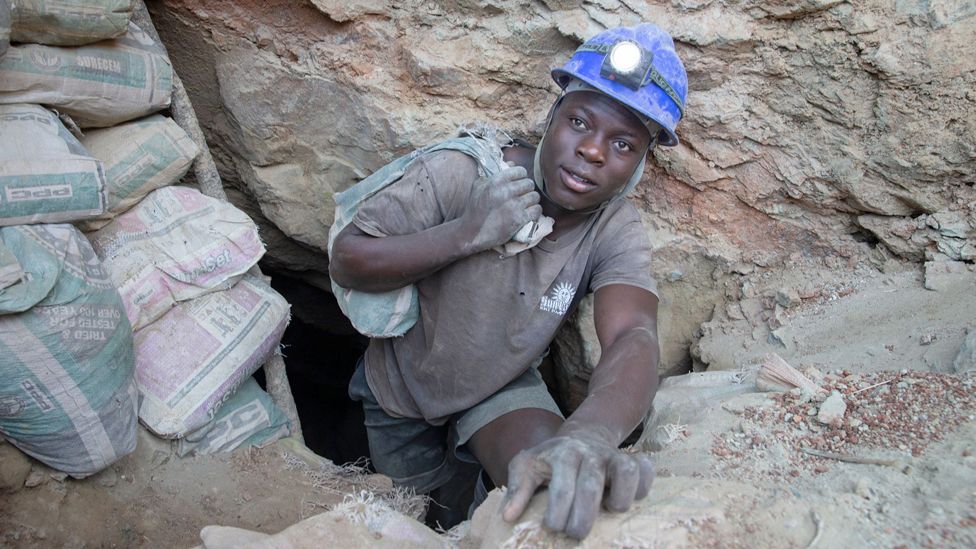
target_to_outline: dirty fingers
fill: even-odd
[[[519,229],[527,223],[538,220],[542,213],[539,194],[535,190],[534,182],[528,178],[526,170],[521,167],[509,167],[493,175],[480,178],[476,183],[473,198],[462,216],[462,226],[469,238],[474,253],[508,242]]]
[[[652,461],[646,456],[627,454],[612,446],[596,441],[573,436],[562,436],[550,440],[536,447],[522,452],[513,459],[509,467],[509,486],[503,506],[503,518],[510,522],[517,520],[529,503],[535,491],[548,483],[549,490],[543,523],[546,528],[580,539],[589,533],[603,503],[608,510],[616,512],[627,511],[634,501],[647,495],[654,477]]]

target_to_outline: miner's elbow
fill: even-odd
[[[329,258],[329,275],[334,283],[344,288],[356,289],[356,283],[357,279],[355,265],[359,259],[354,251],[349,249],[348,242],[344,235],[340,234],[333,243],[332,252]]]

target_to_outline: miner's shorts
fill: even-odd
[[[515,410],[530,408],[541,408],[563,417],[558,407],[549,393],[536,367],[531,368],[487,399],[469,409],[454,415],[443,425],[432,425],[421,419],[395,417],[388,414],[380,407],[367,383],[362,358],[349,384],[349,398],[362,402],[372,463],[377,471],[390,477],[398,485],[412,487],[418,493],[428,493],[459,476],[470,472],[471,467],[480,468],[475,458],[465,447],[466,442],[480,429],[498,417]]]

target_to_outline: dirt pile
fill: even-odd
[[[160,440],[141,427],[136,451],[100,473],[84,480],[72,479],[20,454],[8,444],[0,443],[0,480],[0,547],[192,547],[200,543],[200,530],[209,524],[225,524],[273,533],[341,503],[346,495],[366,490],[395,509],[416,515],[423,509],[423,502],[395,490],[386,477],[370,474],[356,466],[340,467],[309,452],[292,439],[283,439],[263,449],[251,448],[233,453],[178,458],[175,442]]]
[[[824,415],[828,400],[820,402],[798,391],[774,394],[765,405],[745,408],[742,417],[764,426],[761,431],[723,434],[717,438],[711,450],[712,455],[737,458],[740,462],[748,452],[775,444],[785,446],[793,457],[788,465],[815,465],[815,469],[823,469],[822,464],[798,455],[797,451],[820,457],[858,462],[867,459],[846,453],[853,451],[862,452],[900,450],[918,458],[930,444],[942,440],[963,422],[971,420],[976,412],[976,377],[903,371],[899,372],[881,372],[861,375],[845,372],[827,376],[825,385],[828,391],[837,391],[837,398],[847,406],[838,416],[825,421]]]

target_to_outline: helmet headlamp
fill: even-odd
[[[632,40],[619,40],[612,43],[586,43],[578,48],[576,52],[596,52],[605,55],[600,70],[600,76],[608,80],[619,83],[634,91],[638,91],[643,85],[654,84],[661,88],[674,102],[680,111],[684,111],[684,104],[682,100],[665,78],[654,68],[653,61],[654,57],[653,53]]]
[[[643,49],[635,42],[628,40],[623,40],[612,44],[603,45],[602,51],[605,55],[601,68],[600,74],[603,78],[620,83],[635,91],[639,89],[645,82],[647,74],[652,68],[653,54]]]
[[[647,128],[662,146],[673,146],[679,143],[675,129],[684,114],[687,92],[687,75],[675,48],[674,41],[666,31],[651,23],[641,23],[633,27],[618,27],[606,29],[585,41],[565,64],[551,71],[552,78],[567,94],[575,81],[581,82],[604,94],[630,109],[642,120],[654,122]]]
[[[612,47],[608,56],[611,68],[616,72],[622,74],[631,72],[638,67],[642,58],[642,53],[640,47],[635,43],[631,41],[622,41],[617,43]]]

